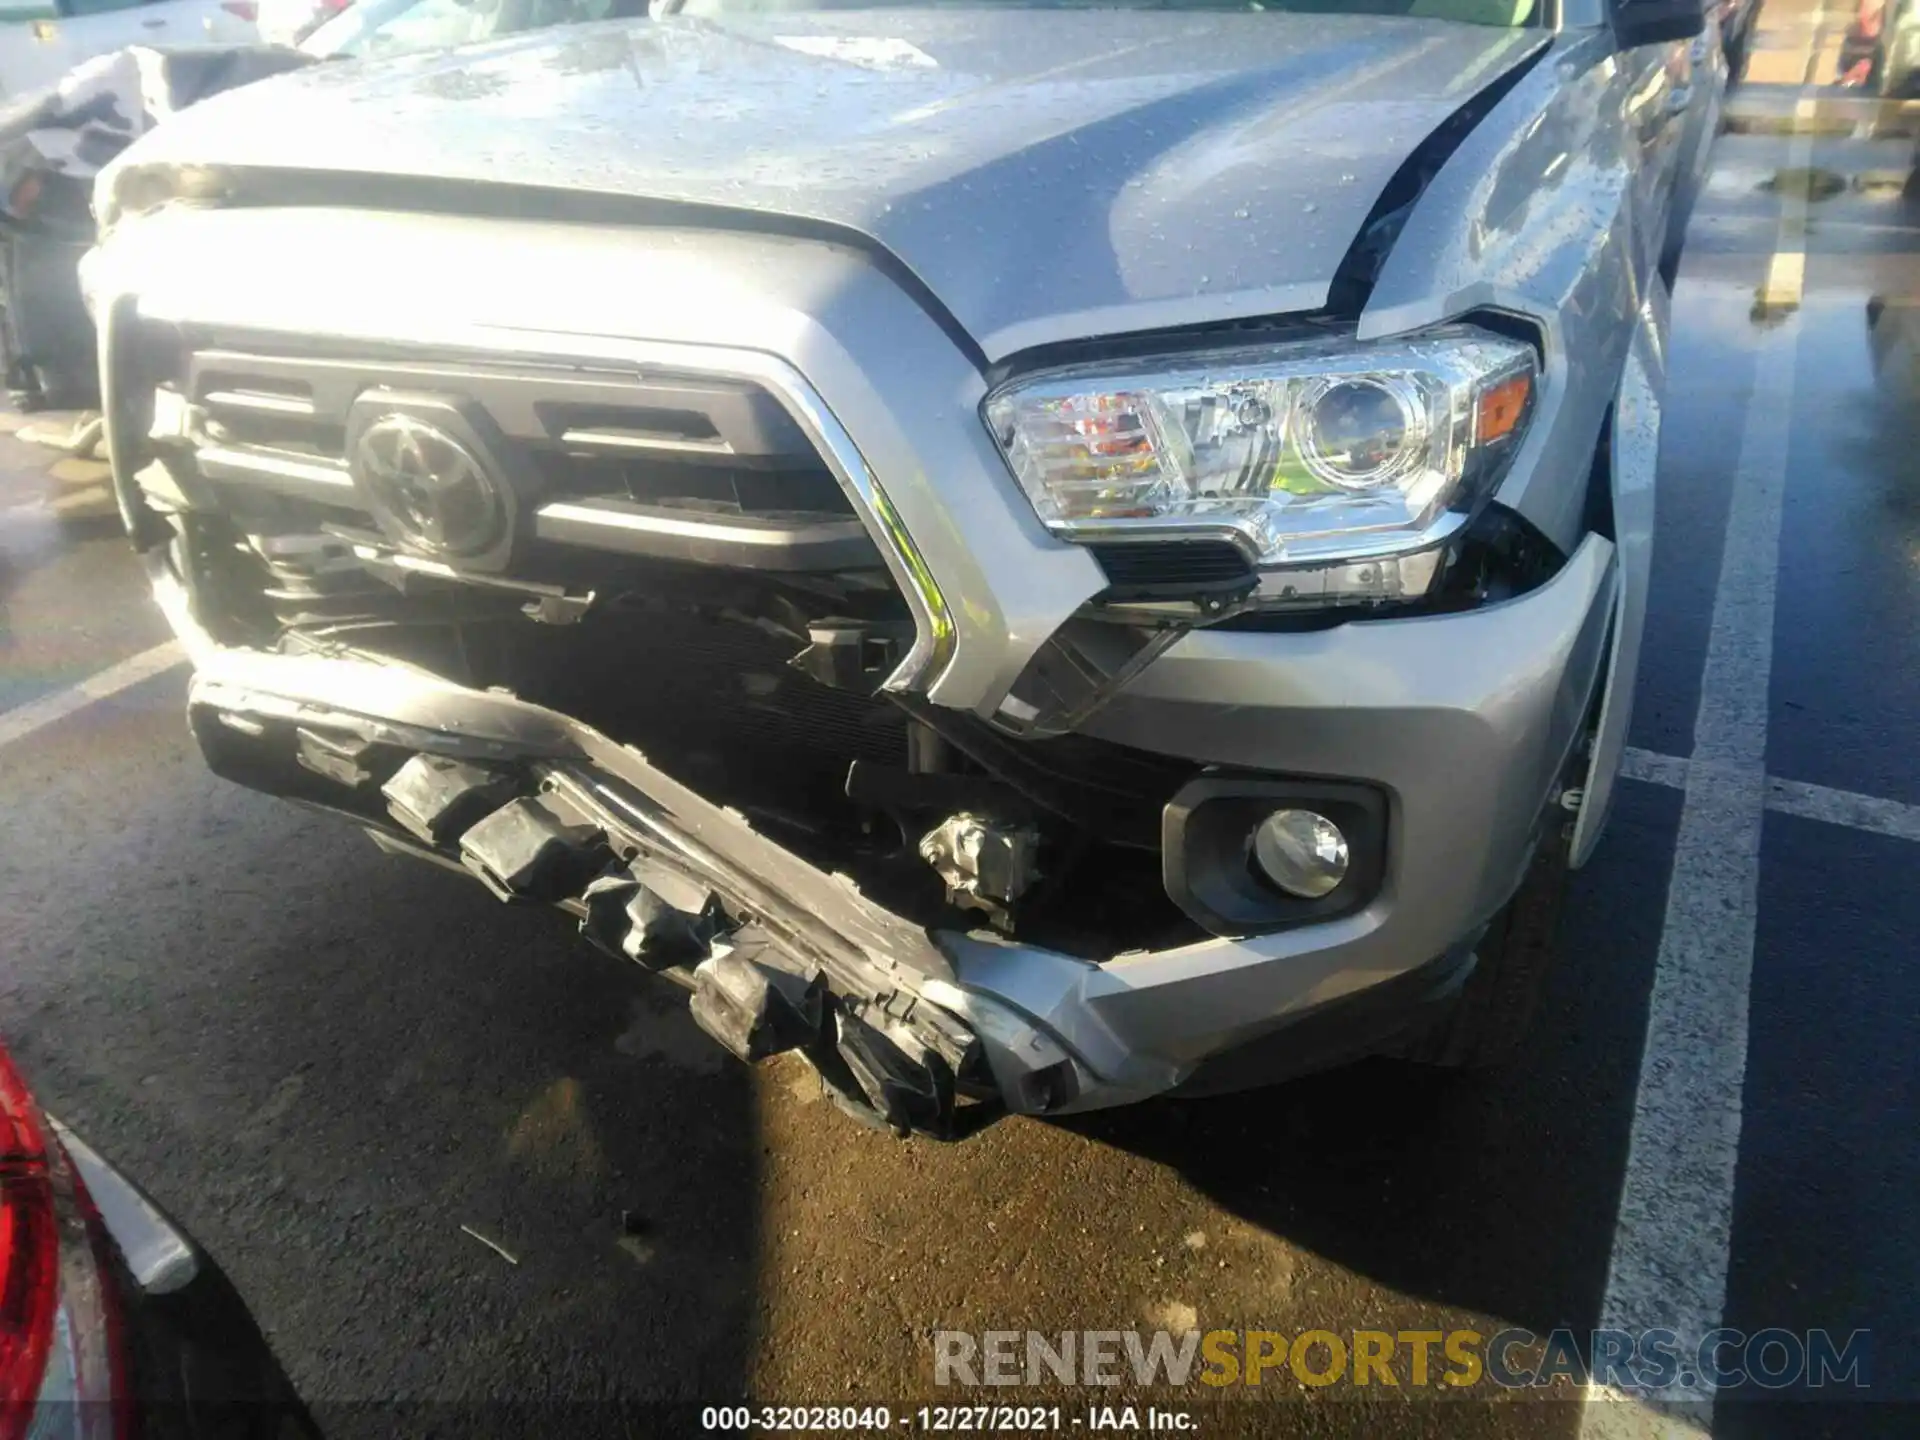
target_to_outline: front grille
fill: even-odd
[[[851,504],[833,476],[823,468],[750,470],[732,466],[649,457],[644,460],[573,449],[534,451],[534,462],[551,494],[585,497],[618,496],[635,503],[681,509],[690,513],[718,516],[852,516]]]
[[[826,768],[832,791],[842,789],[847,761],[858,758],[904,768],[906,715],[888,701],[818,683],[791,665],[794,644],[752,626],[660,604],[635,602],[596,611],[576,628],[500,626],[469,637],[469,658],[480,668],[476,683],[507,685],[658,755],[710,755],[715,769],[764,770],[766,774],[714,775],[708,787],[722,793],[763,788],[785,776]],[[595,655],[618,655],[618,665],[593,664]]]
[[[347,446],[356,411],[415,398],[455,402],[473,421],[518,505],[527,542],[765,571],[833,571],[879,567],[881,558],[836,477],[804,431],[774,396],[748,382],[607,367],[503,364],[493,359],[375,351],[364,355],[295,352],[282,337],[182,332],[155,433],[188,446],[202,476],[237,497],[278,496],[309,503],[366,532],[373,520],[349,469]]]

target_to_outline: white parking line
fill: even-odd
[[[1768,787],[1764,767],[1780,532],[1799,325],[1793,320],[1762,338],[1737,461],[1679,827],[1653,984],[1635,1108],[1600,1325],[1636,1334],[1661,1327],[1677,1331],[1683,1356],[1720,1323],[1724,1307],[1744,1079],[1762,825]],[[1708,1434],[1714,1387],[1688,1366],[1670,1388],[1637,1394],[1596,1381],[1583,1414],[1581,1434],[1587,1439]]]
[[[1677,1332],[1680,1356],[1690,1356],[1723,1318],[1741,1123],[1762,830],[1770,792],[1765,763],[1779,546],[1800,326],[1793,320],[1761,339],[1735,470],[1690,758],[1640,757],[1648,778],[1684,785],[1683,802],[1652,989],[1629,1147],[1599,1324],[1633,1334],[1661,1328]],[[1595,1375],[1582,1416],[1581,1440],[1618,1440],[1710,1434],[1715,1386],[1684,1362],[1676,1383],[1654,1392],[1624,1387],[1619,1376]],[[1803,184],[1785,188],[1772,262],[1757,296],[1756,313],[1793,314],[1804,293],[1807,195]],[[1806,37],[1798,117],[1813,113],[1814,80],[1829,17],[1822,12]],[[1811,159],[1811,137],[1803,128],[1789,143],[1788,167],[1804,176]]]
[[[1920,842],[1920,806],[1790,780],[1774,779],[1770,780],[1766,808],[1781,813]]]
[[[1788,147],[1786,176],[1791,177],[1781,189],[1781,208],[1775,247],[1766,278],[1757,297],[1757,309],[1764,313],[1784,313],[1799,307],[1804,291],[1813,136],[1810,127],[1802,125],[1791,136]],[[1824,17],[1809,39],[1802,84],[1809,90],[1813,86],[1826,29]],[[1810,92],[1796,100],[1795,119],[1808,120],[1815,115],[1818,105]]]
[[[0,713],[0,747],[8,746],[95,703],[174,667],[187,657],[179,643],[170,641],[110,666],[67,688]]]
[[[1920,841],[1920,806],[1810,783],[1770,777],[1765,798],[1767,810],[1911,841]],[[1673,788],[1686,788],[1689,764],[1685,758],[1630,748],[1622,756],[1621,777]]]
[[[1683,757],[1666,755],[1630,747],[1622,753],[1620,777],[1684,790],[1686,784],[1688,761]]]

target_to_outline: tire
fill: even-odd
[[[39,380],[29,362],[23,357],[14,322],[14,308],[9,297],[0,301],[0,367],[4,372],[4,385],[8,406],[21,413],[30,413],[41,409]],[[10,268],[5,262],[6,241],[0,239],[0,287],[5,287]]]
[[[98,399],[96,344],[93,326],[80,298],[77,275],[79,248],[71,242],[15,231],[0,238],[0,284],[7,301],[0,313],[0,356],[5,360],[6,384],[13,404],[21,411],[89,409]]]
[[[1570,826],[1555,816],[1516,893],[1494,919],[1475,950],[1476,963],[1451,1014],[1410,1049],[1407,1057],[1416,1063],[1456,1070],[1485,1070],[1507,1065],[1518,1055],[1557,954],[1560,923],[1570,876],[1568,865]]]

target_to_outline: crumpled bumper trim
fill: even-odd
[[[574,719],[505,694],[469,689],[417,669],[357,657],[352,653],[288,655],[222,646],[199,623],[166,547],[145,555],[154,594],[196,668],[188,703],[197,723],[255,738],[271,725],[290,735],[290,763],[303,770],[299,738],[317,733],[519,773],[531,792],[639,847],[640,858],[723,895],[756,922],[742,937],[823,972],[836,1001],[820,1053],[802,1047],[816,1068],[851,1049],[861,1061],[841,1073],[889,1124],[942,1133],[951,1117],[952,1081],[937,1080],[928,1105],[896,1063],[902,1049],[918,1060],[937,1052],[958,1072],[954,1057],[977,1039],[982,1072],[1007,1109],[1038,1114],[1137,1097],[1107,1084],[1045,1029],[993,995],[961,985],[945,952],[925,930],[868,901],[846,877],[824,872],[760,834],[738,813],[708,802],[628,748]],[[463,853],[398,820],[378,821],[345,805],[320,805],[369,828],[383,847],[488,877]],[[587,903],[563,897],[560,907],[586,916]],[[690,976],[699,994],[700,966]],[[709,975],[708,990],[726,975]]]

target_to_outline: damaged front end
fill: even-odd
[[[212,770],[227,779],[359,821],[383,848],[467,872],[503,901],[552,905],[572,915],[596,947],[690,988],[692,1017],[733,1054],[750,1062],[795,1050],[819,1072],[827,1092],[854,1116],[897,1131],[952,1137],[996,1113],[1002,1101],[1043,1113],[1077,1093],[1074,1063],[1012,1015],[984,1015],[980,1001],[957,990],[949,961],[925,930],[868,901],[849,877],[819,869],[764,836],[740,811],[714,806],[633,751],[567,718],[496,692],[473,692],[341,647],[295,656],[207,646],[191,693],[190,724]],[[189,643],[204,641],[171,554],[150,556],[155,585]],[[1028,1058],[1010,1070],[1003,1059],[1017,1049]]]
[[[884,497],[861,496],[808,423],[759,384],[708,375],[550,369],[439,355],[294,353],[276,338],[137,323],[116,326],[114,375],[138,378],[109,401],[121,456],[142,448],[153,460],[121,494],[171,620],[196,657],[191,724],[213,770],[231,780],[359,820],[385,848],[469,872],[502,900],[559,906],[599,948],[691,987],[695,1021],[744,1061],[797,1051],[847,1110],[897,1131],[953,1135],[988,1101],[1042,1113],[1072,1103],[1087,1079],[1072,1057],[1014,1010],[960,989],[937,936],[981,930],[1084,962],[1203,936],[1159,883],[1161,813],[1198,767],[1080,736],[1014,737],[984,719],[917,699],[901,678],[939,661],[938,597],[915,585],[912,555],[887,546]]]

